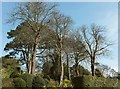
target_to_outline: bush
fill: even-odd
[[[12,78],[3,78],[2,81],[2,87],[14,87],[14,83]]]
[[[11,72],[10,78],[13,78],[20,77],[20,76],[19,72],[15,71],[12,73]]]
[[[104,77],[102,73],[101,73],[99,69],[95,69],[95,75],[98,77]]]
[[[52,79],[49,80],[51,81],[49,81],[52,86],[50,87],[54,87],[54,88],[59,86],[59,82]]]
[[[44,78],[48,80],[50,80],[50,76],[48,75],[44,75],[43,79]]]
[[[10,78],[13,78],[20,77],[20,76],[22,73],[23,72],[20,67],[16,67],[16,69],[11,73]]]
[[[22,75],[21,74],[21,78],[26,82],[26,87],[32,87],[33,77],[33,75],[26,73]]]
[[[53,87],[51,83],[48,79],[44,79],[45,83],[45,85],[46,89],[53,89]]]
[[[16,87],[26,87],[26,82],[21,78],[15,78],[13,79],[15,86]]]
[[[72,87],[71,81],[67,79],[64,79],[63,83],[63,87]]]
[[[90,76],[82,76],[76,77],[72,79],[72,83],[74,87],[117,87],[117,82],[118,84],[117,79],[110,79],[102,77],[98,77],[89,75]]]
[[[3,68],[2,71],[2,78],[10,78],[10,76],[13,71],[13,69],[9,68]]]
[[[39,75],[36,75],[33,79],[32,87],[35,88],[36,87],[40,87],[42,89],[46,88],[45,87],[45,82],[43,78]]]

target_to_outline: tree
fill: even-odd
[[[34,39],[33,37],[34,41],[32,52],[32,57],[30,61],[31,65],[30,69],[30,73],[33,74],[35,73],[36,61],[36,50],[38,47],[41,37],[40,33],[42,32],[40,31],[48,28],[47,23],[49,23],[49,19],[51,18],[49,18],[53,11],[56,6],[57,5],[52,5],[51,3],[51,5],[47,3],[41,2],[26,2],[28,3],[24,3],[20,4],[16,10],[13,10],[16,12],[12,12],[11,16],[11,20],[10,18],[9,22],[18,20],[24,22],[26,21],[33,31],[35,35]]]
[[[31,67],[30,61],[32,52],[33,42],[34,44],[34,39],[33,39],[35,35],[33,31],[34,30],[31,30],[30,26],[27,26],[29,25],[25,22],[21,23],[21,24],[17,26],[15,30],[11,30],[11,31],[6,34],[8,34],[8,38],[13,40],[9,43],[7,43],[4,49],[6,51],[10,51],[9,54],[9,56],[13,56],[17,54],[17,58],[19,53],[20,56],[21,57],[19,57],[22,64],[24,64],[25,62],[28,73],[30,73],[30,65]]]
[[[60,80],[60,86],[62,86],[64,71],[63,63],[64,51],[64,47],[63,46],[65,42],[65,39],[68,35],[69,28],[71,23],[71,18],[63,15],[64,14],[59,14],[61,13],[57,11],[55,12],[54,12],[51,18],[52,20],[50,22],[50,28],[53,29],[54,34],[52,34],[53,40],[55,45],[55,49],[57,52],[60,58],[61,73]]]
[[[31,70],[30,71],[31,67],[31,62],[30,62],[32,57],[33,47],[34,43],[34,39],[35,35],[33,31],[30,26],[29,26],[27,22],[25,22],[21,23],[21,24],[17,26],[15,30],[11,30],[11,31],[6,34],[8,34],[8,38],[13,40],[9,43],[7,43],[5,48],[4,49],[5,51],[9,51],[9,55],[12,56],[17,54],[17,58],[18,56],[22,64],[26,64],[26,67],[29,74]],[[46,32],[50,33],[49,32],[47,29],[45,29],[40,32],[41,38],[38,45],[37,52],[36,56],[39,57],[40,57],[40,53],[41,55],[45,50],[45,49],[49,48],[46,45],[46,40],[47,34]]]
[[[79,73],[79,63],[86,59],[87,58],[84,42],[83,44],[82,39],[79,33],[79,31],[74,31],[74,33],[72,33],[72,38],[71,36],[72,40],[72,44],[71,45],[73,57],[75,62],[75,66],[76,76],[77,76],[81,75]]]
[[[100,26],[98,26],[94,24],[92,24],[90,29],[85,26],[82,26],[81,29],[81,36],[84,44],[86,48],[87,49],[85,49],[91,61],[91,68],[92,76],[94,76],[95,70],[94,72],[94,67],[95,61],[97,57],[97,56],[104,55],[108,50],[108,48],[106,48],[112,44],[108,43],[107,39],[106,41],[104,34],[105,36],[104,31],[106,29]]]

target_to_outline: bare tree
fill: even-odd
[[[40,32],[41,34],[41,30],[48,29],[47,24],[48,22],[49,24],[49,19],[51,18],[49,18],[54,10],[54,9],[56,6],[56,5],[43,2],[28,2],[26,3],[21,3],[13,13],[12,11],[11,18],[10,20],[9,18],[9,22],[16,22],[14,21],[18,20],[22,22],[27,22],[35,34],[34,40],[34,44],[32,50],[33,48],[32,53],[32,57],[30,62],[30,66],[31,65],[29,69],[30,69],[29,73],[33,74],[35,73],[36,61],[36,50],[38,47],[41,37]]]
[[[85,26],[82,26],[81,29],[81,34],[82,40],[85,46],[85,50],[86,50],[88,56],[89,56],[91,63],[91,68],[92,76],[94,76],[94,71],[95,73],[94,68],[95,61],[97,57],[97,56],[104,55],[108,50],[108,46],[113,45],[107,41],[105,35],[104,31],[105,33],[105,28],[100,26],[98,26],[94,24],[92,24],[90,29]]]
[[[53,40],[55,44],[56,49],[60,57],[61,71],[60,82],[60,86],[62,86],[64,73],[63,61],[64,53],[64,47],[63,46],[65,42],[65,40],[68,35],[68,33],[71,21],[70,17],[64,16],[62,13],[61,15],[58,11],[53,13],[53,17],[50,18],[52,19],[50,23],[52,23],[50,25],[52,30],[53,28],[54,32],[53,36],[54,34],[53,39]]]
[[[72,40],[71,45],[72,52],[74,61],[75,61],[75,68],[76,76],[79,76],[79,71],[78,68],[79,70],[78,66],[79,68],[79,63],[86,59],[87,57],[85,49],[85,46],[83,42],[82,41],[82,40],[79,30],[74,30],[74,31],[71,35]]]

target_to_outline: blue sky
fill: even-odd
[[[93,23],[95,23],[99,25],[104,26],[108,29],[107,30],[106,36],[107,36],[109,40],[111,40],[115,43],[114,45],[110,47],[111,53],[112,54],[108,56],[103,58],[99,58],[99,62],[109,66],[112,68],[115,68],[113,69],[118,70],[118,38],[118,3],[116,2],[98,2],[60,2],[59,5],[58,9],[63,13],[68,16],[70,16],[73,20],[75,28],[76,27],[80,27],[82,25],[86,25],[90,26]],[[9,11],[10,12],[16,7],[16,3],[10,2],[3,2],[2,5],[2,55],[0,53],[0,56],[5,55],[7,53],[3,51],[3,47],[4,48],[6,43],[9,42],[9,41],[6,36],[7,36],[7,32],[11,30],[12,29],[16,29],[14,28],[18,25],[14,24],[6,24],[5,22],[9,15]]]

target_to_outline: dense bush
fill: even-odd
[[[11,73],[10,78],[13,78],[20,77],[21,73],[22,75],[22,69],[21,71],[20,67],[16,67],[16,69]]]
[[[20,77],[20,76],[19,72],[15,71],[11,73],[10,78],[13,78]]]
[[[26,87],[26,82],[21,78],[14,78],[13,80],[15,87]]]
[[[32,87],[33,77],[33,75],[26,73],[24,74],[22,74],[21,77],[26,83],[26,87]]]
[[[43,78],[39,75],[36,75],[33,79],[32,87],[35,88],[37,87],[43,89],[45,88],[45,82]]]
[[[53,87],[51,83],[48,79],[44,79],[45,83],[45,85],[46,89],[53,89]]]
[[[9,68],[4,68],[0,71],[2,71],[1,77],[4,78],[9,78],[11,74],[13,71],[13,69]]]
[[[2,68],[1,70],[2,72],[2,78],[9,78],[11,73],[15,70],[16,67],[20,66],[18,61],[15,59],[11,57],[6,57],[8,56],[0,58],[0,61],[2,61],[2,66],[1,64]]]
[[[12,78],[3,78],[2,81],[2,87],[14,87],[14,83]]]
[[[72,83],[74,87],[117,87],[118,81],[117,79],[110,79],[102,77],[98,77],[94,76],[94,77],[90,75],[88,76],[82,76],[76,77],[72,79]]]

